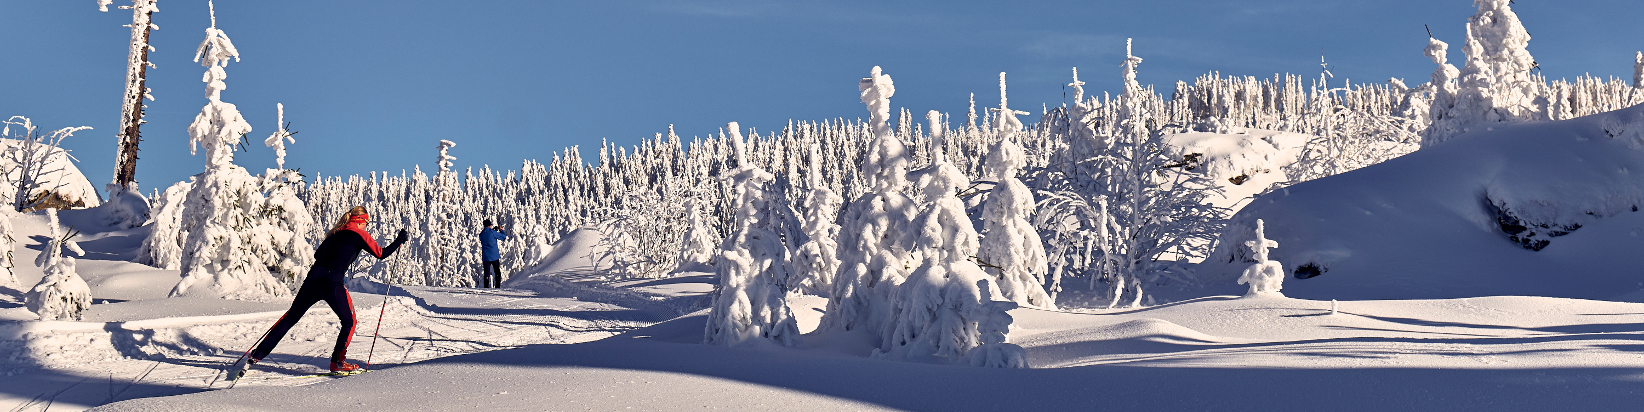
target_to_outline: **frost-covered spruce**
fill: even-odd
[[[232,164],[234,143],[252,129],[234,105],[221,101],[221,93],[226,87],[226,64],[239,56],[228,37],[216,27],[214,13],[211,24],[195,58],[209,69],[204,78],[209,101],[189,127],[191,154],[203,148],[206,155],[206,167],[189,189],[179,211],[162,210],[161,214],[178,213],[183,239],[179,263],[182,278],[172,290],[171,297],[204,292],[230,298],[259,298],[288,295],[311,263],[312,249],[305,236],[312,228],[312,219],[303,203],[294,195],[301,178],[293,170],[272,171],[260,178],[251,176],[245,169]],[[155,249],[171,245],[151,242],[150,253],[161,254]]]
[[[1430,38],[1429,44],[1424,50],[1424,54],[1430,58],[1437,66],[1431,77],[1429,85],[1433,90],[1433,99],[1429,112],[1430,126],[1423,132],[1425,136],[1436,136],[1440,138],[1429,143],[1430,138],[1424,138],[1423,146],[1437,143],[1436,142],[1459,133],[1457,122],[1451,119],[1460,114],[1454,112],[1458,90],[1456,80],[1460,74],[1459,69],[1447,62],[1447,54],[1448,44],[1435,38]]]
[[[1438,117],[1422,141],[1424,147],[1440,143],[1454,136],[1495,123],[1546,119],[1549,102],[1543,95],[1544,85],[1533,78],[1530,71],[1535,68],[1535,61],[1527,50],[1530,36],[1510,6],[1510,0],[1476,0],[1477,13],[1469,19],[1463,51],[1466,55],[1466,64],[1460,69],[1454,103],[1441,124]]]
[[[863,329],[877,332],[878,326],[884,323],[886,297],[905,276],[906,266],[912,258],[907,248],[899,243],[917,211],[912,201],[901,193],[907,183],[908,157],[905,146],[893,135],[888,123],[890,106],[889,99],[895,92],[891,78],[875,65],[869,76],[859,82],[861,100],[870,110],[869,126],[875,134],[862,158],[861,174],[867,189],[861,196],[847,205],[838,220],[841,226],[838,248],[841,263],[823,320],[823,327],[846,331]]]
[[[1054,309],[1055,305],[1044,288],[1044,277],[1048,272],[1047,257],[1038,233],[1028,220],[1035,204],[1031,190],[1016,177],[1026,162],[1025,152],[1014,142],[1022,124],[1015,116],[1019,113],[1008,107],[1006,98],[1005,73],[1000,73],[1001,106],[995,111],[998,119],[995,123],[998,140],[988,155],[985,167],[988,178],[996,182],[983,208],[982,216],[984,237],[976,257],[989,266],[986,270],[995,277],[1003,298],[1025,306]]]
[[[833,222],[843,200],[822,181],[821,176],[824,172],[820,162],[821,152],[819,143],[810,146],[809,182],[811,189],[804,212],[803,223],[808,241],[798,248],[794,265],[798,273],[798,282],[790,287],[813,295],[826,297],[831,293],[834,279],[839,270],[838,245],[839,226]]]
[[[164,269],[173,270],[180,269],[183,242],[187,235],[182,226],[182,213],[185,199],[197,180],[197,176],[190,176],[189,181],[175,183],[156,198],[148,223],[150,227],[150,234],[143,242],[138,251],[135,262]]]
[[[989,318],[992,313],[984,307],[998,291],[990,280],[991,276],[970,259],[978,252],[978,236],[957,193],[962,188],[969,186],[969,180],[943,156],[941,134],[933,134],[932,143],[933,163],[929,168],[919,171],[922,197],[926,200],[920,213],[913,221],[903,240],[924,260],[890,295],[889,316],[880,335],[881,341],[873,356],[885,358],[922,361],[937,360],[949,363],[965,363],[967,354],[984,342],[978,326],[986,322],[995,331],[1008,332],[1008,314],[1002,329],[998,327],[999,318]],[[1011,308],[1015,303],[1005,302]]]
[[[1278,242],[1265,238],[1263,220],[1257,219],[1254,239],[1243,243],[1252,251],[1255,262],[1242,273],[1237,283],[1250,285],[1247,296],[1254,296],[1258,294],[1280,294],[1285,274],[1281,262],[1269,260],[1269,249],[1278,247]]]
[[[684,236],[684,242],[678,255],[673,273],[694,272],[714,272],[714,264],[722,239],[713,233],[711,228],[704,223],[701,211],[702,202],[692,201],[688,208],[688,229]]]
[[[781,194],[772,191],[774,176],[748,162],[738,124],[732,121],[726,127],[735,150],[739,167],[726,172],[723,177],[734,191],[736,210],[731,233],[724,241],[717,269],[719,278],[705,328],[705,343],[726,346],[749,344],[762,339],[786,346],[792,346],[800,336],[795,318],[786,300],[789,279],[793,274],[788,260],[792,254],[788,238],[797,233],[798,225]]]
[[[83,312],[92,304],[91,291],[85,281],[78,276],[75,270],[75,258],[63,255],[65,249],[79,255],[86,253],[71,238],[78,233],[64,233],[60,227],[56,208],[47,208],[50,239],[35,261],[35,265],[44,268],[44,278],[25,294],[26,307],[38,315],[40,320],[80,320]]]

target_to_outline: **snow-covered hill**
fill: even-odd
[[[1316,299],[1397,299],[1516,295],[1644,301],[1638,268],[1644,267],[1644,214],[1635,213],[1644,202],[1644,105],[1565,121],[1507,124],[1467,134],[1408,155],[1348,173],[1307,182],[1259,197],[1237,214],[1199,274],[1208,284],[1233,286],[1233,281],[1248,264],[1243,246],[1259,218],[1266,222],[1266,235],[1280,243],[1271,256],[1284,263],[1287,272],[1317,277],[1288,280],[1283,291],[1289,296]]]

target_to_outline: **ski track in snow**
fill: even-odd
[[[230,382],[220,381],[220,370],[241,355],[284,311],[117,322],[2,322],[0,330],[0,374],[0,410],[79,409],[134,398],[173,395],[228,387]],[[382,313],[382,331],[373,353],[372,341],[384,295],[354,293],[357,322],[349,353],[350,359],[382,367],[419,362],[442,357],[512,348],[529,344],[568,344],[597,340],[659,321],[654,315],[606,303],[542,296],[538,292],[514,289],[462,289],[411,286],[397,289]],[[325,304],[316,304],[281,342],[273,354],[254,367],[235,387],[311,385],[337,378],[308,376],[324,372],[338,329],[337,317]]]

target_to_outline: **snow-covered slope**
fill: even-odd
[[[1271,257],[1284,263],[1287,273],[1318,271],[1316,277],[1286,282],[1284,294],[1315,299],[1400,299],[1516,295],[1635,300],[1644,298],[1637,269],[1644,266],[1644,214],[1634,212],[1644,203],[1644,105],[1566,121],[1508,124],[1459,136],[1440,145],[1356,171],[1303,183],[1258,198],[1238,214],[1199,273],[1208,284],[1235,290],[1233,279],[1249,264],[1242,244],[1250,238],[1257,219],[1265,220],[1267,236],[1280,242]]]

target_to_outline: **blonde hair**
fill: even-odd
[[[345,228],[354,216],[365,215],[369,215],[363,206],[355,206],[341,216],[333,228],[327,232],[327,236]]]

